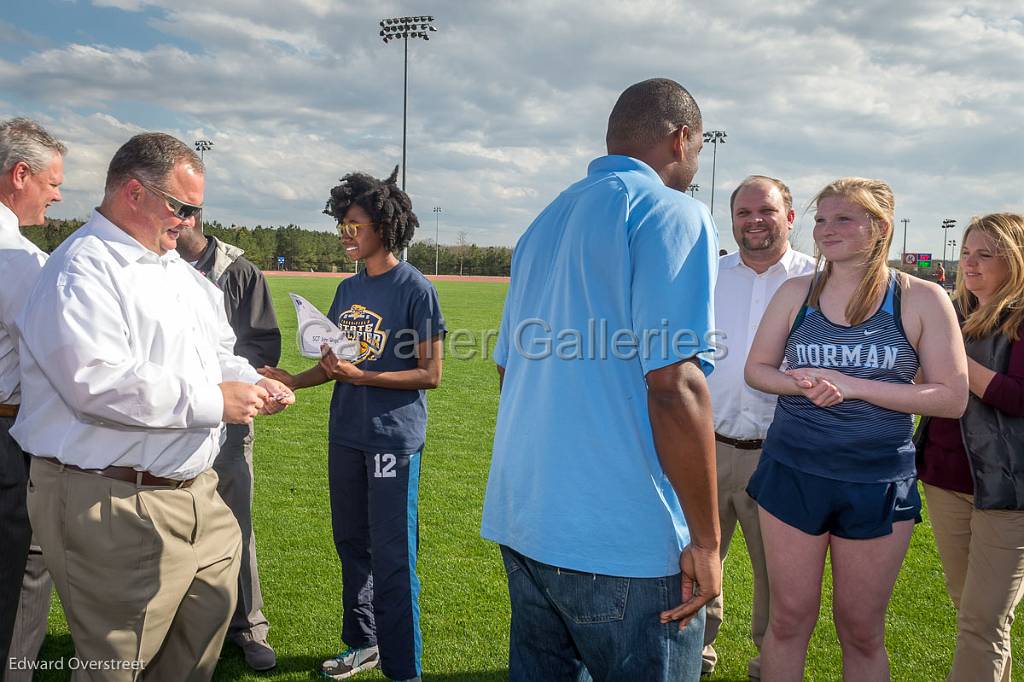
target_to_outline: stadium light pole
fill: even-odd
[[[727,135],[725,131],[717,130],[704,132],[702,140],[706,143],[710,142],[714,145],[713,158],[713,173],[712,178],[711,201],[710,209],[713,217],[715,190],[715,182],[717,155],[717,143],[725,143]]]
[[[956,224],[956,219],[944,219],[941,226],[944,231],[944,241],[943,262],[944,268],[948,269],[948,264],[946,261],[946,248],[948,245],[948,230],[954,228]]]
[[[691,184],[687,187],[691,195],[691,197],[693,197],[695,192],[700,190],[700,186],[697,184]]]
[[[903,247],[901,255],[901,265],[905,265],[906,250],[907,234],[907,227],[910,219],[905,218],[901,220],[904,226],[904,232]]]
[[[379,22],[380,30],[379,34],[385,44],[393,40],[402,39],[404,47],[403,109],[402,156],[401,168],[402,172],[401,188],[405,192],[406,184],[406,150],[407,128],[408,76],[408,38],[429,40],[429,33],[438,30],[432,24],[433,16],[406,16],[401,17],[384,19]],[[403,250],[402,261],[407,260],[408,251],[407,247]]]
[[[194,146],[195,150],[199,152],[201,156],[201,161],[205,160],[204,159],[204,152],[211,150],[214,145],[214,142],[209,140],[202,139],[194,141]]]
[[[442,207],[436,206],[432,208],[435,215],[435,276],[437,276],[439,272],[439,216],[442,211]]]
[[[194,140],[194,149],[199,152],[201,157],[201,162],[204,162],[204,152],[211,150],[214,145],[214,142],[206,139]],[[202,230],[203,224],[202,211],[200,211],[197,217],[197,224]]]

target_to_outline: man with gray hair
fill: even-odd
[[[203,680],[212,677],[235,602],[240,542],[239,525],[216,491],[217,477],[210,467],[218,452],[223,423],[249,424],[255,415],[278,412],[295,399],[288,387],[257,374],[244,358],[233,355],[234,337],[226,318],[221,293],[173,250],[180,230],[190,226],[201,207],[204,190],[203,162],[181,141],[159,132],[136,135],[118,150],[109,165],[104,199],[86,224],[57,248],[43,269],[16,324],[21,334],[22,406],[11,434],[32,457],[28,506],[33,528],[64,607],[80,665],[72,677],[111,680],[146,678]]]
[[[713,368],[713,290],[717,265],[717,232],[707,208],[684,193],[697,170],[703,123],[695,100],[681,85],[668,79],[651,79],[626,88],[611,111],[606,136],[608,155],[592,160],[586,177],[563,191],[535,220],[517,243],[495,358],[502,385],[481,533],[501,546],[511,602],[509,681],[575,681],[588,672],[595,680],[695,681],[700,677],[704,606],[721,588],[712,422],[705,376]]]
[[[23,117],[0,122],[0,275],[4,280],[0,290],[0,549],[0,679],[4,676],[32,534],[26,507],[28,457],[8,434],[21,403],[18,339],[15,321],[46,259],[45,254],[20,233],[19,226],[44,224],[47,206],[61,200],[60,186],[63,181],[63,159],[67,148],[35,122]]]

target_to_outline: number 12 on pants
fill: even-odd
[[[398,475],[395,470],[395,466],[397,462],[397,458],[394,454],[386,453],[378,453],[374,455],[374,471],[373,476],[376,478],[394,478]]]

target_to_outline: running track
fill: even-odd
[[[341,279],[352,276],[353,273],[301,272],[303,271],[284,271],[272,270],[270,271],[263,271],[263,274],[269,277],[283,276],[292,277],[331,278]],[[510,277],[468,276],[444,275],[425,275],[428,280],[437,281],[485,282],[495,282],[502,283],[509,282]]]

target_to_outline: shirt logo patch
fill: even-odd
[[[368,359],[372,361],[380,358],[387,343],[388,335],[387,331],[381,331],[382,317],[378,314],[361,305],[356,304],[340,314],[337,325],[346,337],[359,342],[359,353],[352,363],[357,365]]]

